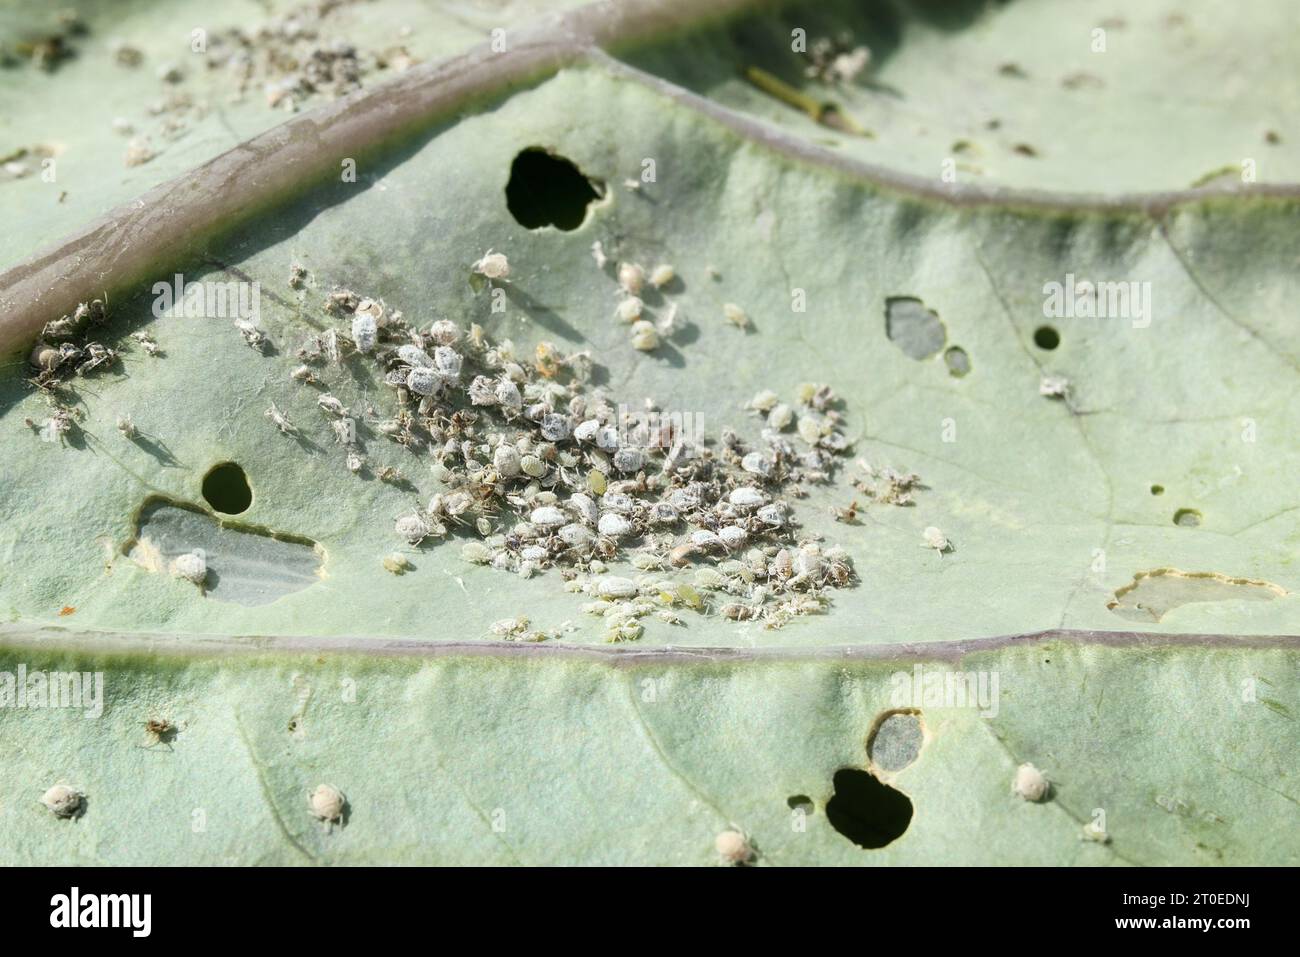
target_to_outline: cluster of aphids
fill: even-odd
[[[30,353],[30,364],[36,372],[30,381],[45,391],[78,375],[86,375],[117,362],[120,356],[117,351],[97,341],[85,341],[83,334],[88,327],[103,325],[107,319],[105,302],[99,299],[79,304],[73,313],[46,323],[40,339]]]
[[[700,591],[720,593],[722,615],[778,628],[794,615],[822,609],[825,589],[849,585],[854,575],[846,553],[797,536],[786,496],[803,497],[803,483],[825,481],[847,446],[834,396],[827,387],[807,386],[792,407],[767,392],[756,397],[751,408],[765,419],[760,445],[750,448],[730,429],[715,444],[681,433],[680,422],[647,409],[631,411],[614,406],[602,388],[589,385],[592,362],[588,353],[565,354],[545,342],[530,357],[518,355],[508,339],[493,345],[476,323],[467,330],[444,318],[421,330],[378,300],[337,289],[326,297],[323,310],[339,323],[305,343],[290,378],[323,389],[328,367],[364,359],[392,391],[395,400],[386,416],[369,406],[359,412],[376,432],[416,453],[427,454],[442,491],[395,522],[395,534],[411,546],[446,536],[453,527],[472,528],[480,537],[462,545],[462,558],[526,576],[556,566],[571,589],[592,595],[589,611],[605,616],[612,641],[636,638],[645,614],[676,622],[676,608],[708,610]],[[366,468],[354,414],[327,391],[317,397],[353,472]],[[493,282],[506,281],[509,263],[497,252],[475,263],[476,274]],[[626,560],[646,574],[638,581],[607,575],[613,560]],[[274,404],[266,415],[283,432],[297,429]],[[670,577],[698,564],[693,583],[673,582]],[[306,273],[294,266],[289,284],[302,289]],[[391,555],[384,566],[400,574],[408,565]]]

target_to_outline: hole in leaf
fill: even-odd
[[[952,346],[945,351],[944,360],[950,374],[955,377],[964,377],[970,370],[970,360],[965,350],[958,346]]]
[[[202,496],[215,511],[225,514],[240,514],[250,507],[252,500],[252,493],[244,470],[237,463],[227,462],[216,465],[204,477],[202,485]]]
[[[1168,612],[1187,604],[1207,602],[1272,600],[1288,594],[1282,587],[1267,581],[1228,576],[1217,572],[1185,572],[1170,567],[1137,573],[1131,583],[1117,590],[1106,607],[1120,617],[1139,622],[1160,622]]]
[[[1181,508],[1176,511],[1173,518],[1174,524],[1183,527],[1196,527],[1200,525],[1202,520],[1202,516],[1200,512],[1194,509],[1186,508]]]
[[[508,210],[523,227],[534,229],[550,225],[566,231],[574,230],[584,221],[589,203],[603,195],[603,184],[590,180],[569,160],[539,147],[531,147],[520,152],[513,161],[510,178],[505,188]]]
[[[811,814],[815,811],[814,803],[810,797],[806,795],[792,795],[787,800],[787,806],[792,810],[801,810],[806,814]]]
[[[1164,494],[1164,487],[1159,484],[1154,484],[1150,486],[1150,493],[1154,496],[1158,496]]]
[[[912,359],[925,360],[939,352],[944,346],[946,339],[946,328],[936,313],[925,306],[919,298],[903,296],[886,298],[886,331],[888,339]]]
[[[845,768],[836,772],[833,779],[835,792],[826,806],[827,819],[838,832],[861,847],[871,849],[885,847],[903,834],[909,826],[914,809],[909,798],[899,791],[884,784],[868,772],[857,769]]]
[[[1034,331],[1034,343],[1038,348],[1049,351],[1057,348],[1060,342],[1060,336],[1057,330],[1050,326],[1042,326]]]

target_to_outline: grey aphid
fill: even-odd
[[[353,341],[358,351],[362,353],[370,353],[375,347],[377,340],[377,323],[375,317],[368,313],[364,314],[358,313],[352,320],[351,332]]]
[[[67,819],[74,817],[81,809],[84,797],[79,791],[67,785],[57,784],[45,791],[40,800],[47,809],[58,818]]]
[[[432,368],[434,364],[432,359],[421,349],[413,345],[407,344],[399,347],[398,352],[398,356],[401,360],[409,365],[414,366]]]
[[[605,537],[618,538],[624,537],[632,532],[633,526],[631,522],[621,515],[610,512],[601,516],[597,525],[598,532]]]
[[[557,527],[567,524],[567,518],[560,508],[552,506],[543,506],[532,510],[530,517],[531,523],[545,527]]]
[[[421,366],[411,367],[407,375],[406,386],[413,393],[423,396],[432,395],[438,387],[438,375],[432,368]]]

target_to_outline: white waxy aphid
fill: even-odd
[[[567,439],[571,433],[570,423],[568,417],[558,413],[545,413],[542,418],[540,428],[543,438],[551,442],[558,442]]]
[[[773,469],[773,463],[763,452],[753,451],[744,455],[741,461],[741,468],[748,473],[765,477],[769,476]]]
[[[634,597],[638,590],[636,584],[630,579],[613,576],[607,576],[598,580],[596,584],[596,592],[598,596],[605,598],[613,598],[617,599]]]
[[[732,490],[728,497],[729,502],[736,507],[745,509],[762,507],[767,501],[766,495],[759,490],[749,486],[742,486]]]
[[[464,544],[461,548],[460,554],[463,560],[476,564],[486,564],[492,559],[492,551],[487,546],[480,542],[475,542],[471,541]]]
[[[749,862],[753,856],[753,851],[744,834],[735,830],[727,830],[718,834],[715,840],[715,850],[724,863],[732,866],[741,865]]]
[[[324,393],[318,397],[317,401],[320,408],[327,413],[341,417],[347,415],[347,409],[339,399],[328,393]]]
[[[312,370],[308,365],[302,364],[295,368],[290,374],[290,378],[295,381],[311,384],[317,382],[317,378]]]
[[[594,535],[588,527],[578,523],[569,523],[559,529],[558,536],[563,543],[570,547],[580,548],[591,544],[594,539]]]
[[[522,457],[520,467],[524,474],[534,478],[540,478],[545,474],[546,468],[545,462],[537,455],[529,454]]]
[[[440,374],[452,380],[458,379],[461,371],[463,361],[462,356],[449,346],[440,346],[435,349],[434,356],[434,365]]]
[[[516,384],[508,378],[498,382],[495,391],[496,398],[500,404],[508,409],[519,410],[522,405],[522,397]]]
[[[797,421],[797,431],[801,439],[810,445],[817,445],[823,436],[823,423],[811,416],[805,414]]]
[[[616,316],[620,322],[633,323],[641,318],[644,305],[641,299],[633,295],[621,301],[616,309]]]
[[[689,542],[693,548],[703,551],[708,549],[721,547],[722,541],[716,533],[707,529],[702,529],[692,532],[689,538]]]
[[[84,796],[74,788],[64,784],[56,784],[45,791],[40,800],[47,809],[58,818],[67,819],[76,816],[82,807]]]
[[[346,457],[346,466],[350,473],[356,474],[360,472],[364,466],[365,459],[357,451],[349,451]]]
[[[747,315],[743,309],[734,303],[726,303],[723,307],[724,318],[730,323],[740,329],[748,329],[750,321]]]
[[[530,515],[530,520],[533,524],[544,527],[558,527],[567,524],[568,519],[560,508],[553,506],[544,506],[533,509]]]
[[[1069,390],[1069,383],[1066,378],[1057,376],[1043,376],[1040,382],[1040,395],[1051,398],[1065,398]]]
[[[719,530],[718,536],[722,543],[727,549],[732,550],[743,547],[747,540],[747,534],[745,530],[738,526],[725,526]]]
[[[597,240],[591,244],[591,254],[598,268],[603,270],[608,261],[608,258],[605,253],[601,241]]]
[[[756,514],[758,519],[765,524],[774,527],[781,527],[785,525],[786,519],[784,507],[779,504],[773,503],[759,508]]]
[[[623,516],[613,512],[609,512],[601,516],[597,525],[598,532],[603,536],[615,539],[625,537],[633,531],[633,523]]]
[[[769,427],[778,431],[786,429],[793,421],[794,417],[793,411],[789,405],[782,403],[773,407],[768,414],[767,420]]]
[[[170,562],[171,574],[175,577],[184,579],[201,588],[207,578],[207,568],[205,556],[201,551],[196,550],[178,555]]]
[[[510,266],[507,258],[504,254],[496,253],[489,249],[487,253],[472,266],[473,272],[493,280],[501,280],[507,278],[510,273]]]
[[[609,426],[601,426],[597,431],[595,439],[597,447],[603,450],[612,450],[618,448],[620,442],[618,429],[611,425]]]
[[[642,290],[645,277],[643,268],[639,264],[623,262],[618,265],[618,280],[621,290],[631,296],[638,296]]]
[[[660,264],[653,269],[648,280],[656,289],[660,289],[672,283],[675,277],[675,272],[673,266],[666,264]]]
[[[354,419],[350,418],[342,418],[332,422],[331,427],[334,432],[336,442],[344,446],[356,444],[356,424]]]
[[[353,341],[358,351],[362,353],[369,353],[375,348],[378,332],[376,318],[368,313],[363,314],[359,312],[352,319],[351,332]]]
[[[461,332],[458,326],[450,320],[444,319],[433,322],[429,331],[430,336],[438,345],[449,346],[453,345],[461,338]]]
[[[657,349],[660,343],[658,330],[652,322],[641,320],[634,323],[631,330],[631,341],[634,348],[640,351],[648,352]]]
[[[124,413],[117,417],[116,425],[119,432],[127,439],[134,439],[138,434],[137,429],[129,413]]]
[[[597,505],[591,497],[582,493],[574,493],[569,500],[569,505],[582,522],[588,525],[595,525],[599,517]]]
[[[922,534],[925,546],[932,548],[941,553],[945,552],[951,549],[951,541],[936,527],[930,526],[925,528]]]
[[[493,464],[499,474],[504,477],[515,477],[521,472],[521,457],[517,449],[508,445],[500,445],[493,453]]]
[[[266,418],[270,419],[280,432],[287,435],[293,435],[297,433],[297,429],[278,407],[277,407],[273,401],[264,414]]]
[[[1050,783],[1044,774],[1031,763],[1023,763],[1017,769],[1013,779],[1011,789],[1013,794],[1027,801],[1036,802],[1042,801],[1047,796],[1050,789]]]
[[[412,545],[418,544],[431,534],[431,528],[425,518],[417,513],[411,513],[396,520],[394,527],[397,534],[405,539]]]
[[[619,471],[625,473],[632,473],[641,469],[645,463],[644,453],[640,449],[630,448],[619,448],[613,456],[613,465]]]
[[[266,342],[266,337],[256,326],[253,322],[243,319],[235,319],[234,325],[249,346],[258,350],[262,350]]]
[[[769,390],[762,390],[753,397],[749,404],[749,408],[762,413],[766,413],[776,406],[779,401],[779,397],[776,392]]]
[[[345,795],[336,787],[328,784],[321,784],[310,793],[308,801],[309,810],[314,817],[328,825],[340,822],[343,816],[346,803]]]
[[[522,560],[536,564],[549,556],[547,549],[539,545],[528,545],[520,550],[520,556]]]
[[[598,420],[590,419],[580,423],[573,431],[573,437],[576,441],[583,442],[590,442],[594,440],[600,428],[600,424]]]
[[[423,349],[411,344],[404,344],[398,348],[398,357],[407,364],[414,367],[433,367],[433,361]]]
[[[439,382],[438,375],[433,369],[421,366],[411,368],[406,377],[407,388],[413,393],[423,396],[432,395],[437,390]]]

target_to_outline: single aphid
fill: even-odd
[[[794,418],[793,411],[789,405],[784,403],[779,403],[770,410],[767,417],[767,422],[770,428],[781,431],[789,427]]]
[[[504,254],[495,253],[490,248],[486,254],[471,266],[473,272],[490,280],[504,280],[510,275],[510,268],[508,260]]]
[[[184,579],[188,581],[202,589],[207,577],[207,569],[205,555],[198,550],[178,555],[170,562],[171,574],[175,577]]]
[[[1040,396],[1052,398],[1065,398],[1069,390],[1069,383],[1066,378],[1057,376],[1043,376],[1040,382]]]
[[[616,310],[616,316],[620,322],[633,323],[641,318],[643,311],[643,301],[635,295],[631,295],[620,302]]]
[[[656,327],[660,336],[665,338],[673,336],[680,329],[682,324],[679,315],[678,303],[674,302],[668,305],[656,322]]]
[[[653,323],[643,320],[639,320],[632,325],[631,334],[631,341],[634,348],[640,351],[648,352],[657,349],[660,343],[658,331]]]
[[[355,451],[348,451],[346,458],[346,466],[349,471],[354,474],[359,474],[364,467],[365,461],[363,456]]]
[[[642,290],[645,278],[644,270],[639,264],[623,262],[618,265],[618,283],[623,292],[630,296],[639,296]]]
[[[734,303],[726,303],[723,307],[723,313],[726,320],[739,329],[745,330],[749,328],[750,322],[749,318],[743,309]]]
[[[118,416],[116,424],[118,430],[126,439],[134,439],[137,435],[137,429],[129,413],[123,413]]]
[[[162,351],[155,340],[149,334],[142,332],[131,333],[131,338],[139,344],[150,357],[156,357],[160,355]]]
[[[288,285],[295,290],[301,289],[304,287],[308,273],[308,269],[297,262],[290,265],[289,272]]]
[[[82,807],[84,796],[77,790],[67,785],[57,784],[46,790],[39,801],[55,816],[62,819],[68,819],[76,816]]]
[[[609,259],[604,252],[602,242],[598,240],[592,243],[591,248],[591,254],[598,268],[603,270]]]
[[[718,834],[715,840],[715,849],[725,865],[736,866],[747,864],[753,857],[753,850],[744,834],[735,830],[727,830]]]
[[[1011,788],[1013,794],[1027,801],[1036,802],[1043,801],[1050,791],[1050,783],[1044,774],[1031,763],[1023,763],[1017,768]]]
[[[337,443],[346,446],[356,444],[356,427],[355,420],[347,417],[335,420],[330,423]]]
[[[264,414],[266,418],[270,419],[283,435],[296,435],[298,430],[292,423],[278,408],[273,401]]]
[[[847,508],[832,507],[832,512],[836,521],[842,522],[846,524],[854,524],[857,522],[859,505],[857,500],[853,500]]]
[[[370,353],[375,347],[377,341],[378,329],[376,318],[368,313],[362,314],[359,310],[352,320],[351,333],[353,341],[358,351],[364,354]]]
[[[312,815],[324,824],[328,831],[333,824],[341,822],[346,805],[346,799],[343,793],[333,785],[321,784],[309,795],[308,806]]]
[[[302,364],[291,371],[290,376],[292,380],[308,384],[314,384],[318,382],[316,375],[308,365]]]
[[[675,272],[673,266],[666,264],[660,264],[654,268],[650,275],[649,281],[656,289],[660,289],[672,283],[675,277]]]
[[[343,417],[348,415],[348,411],[341,401],[329,393],[324,393],[318,397],[317,401],[320,408],[328,414]]]
[[[411,564],[407,558],[399,553],[391,553],[382,560],[383,567],[392,574],[401,575],[411,568]]]
[[[951,550],[952,546],[948,538],[936,527],[930,526],[923,530],[924,546],[932,548],[941,554]]]
[[[265,335],[251,321],[243,319],[235,319],[234,325],[249,346],[259,351],[263,351],[267,342]]]
[[[174,727],[169,720],[160,718],[148,718],[145,723],[146,734],[155,745],[163,742],[173,733]]]

